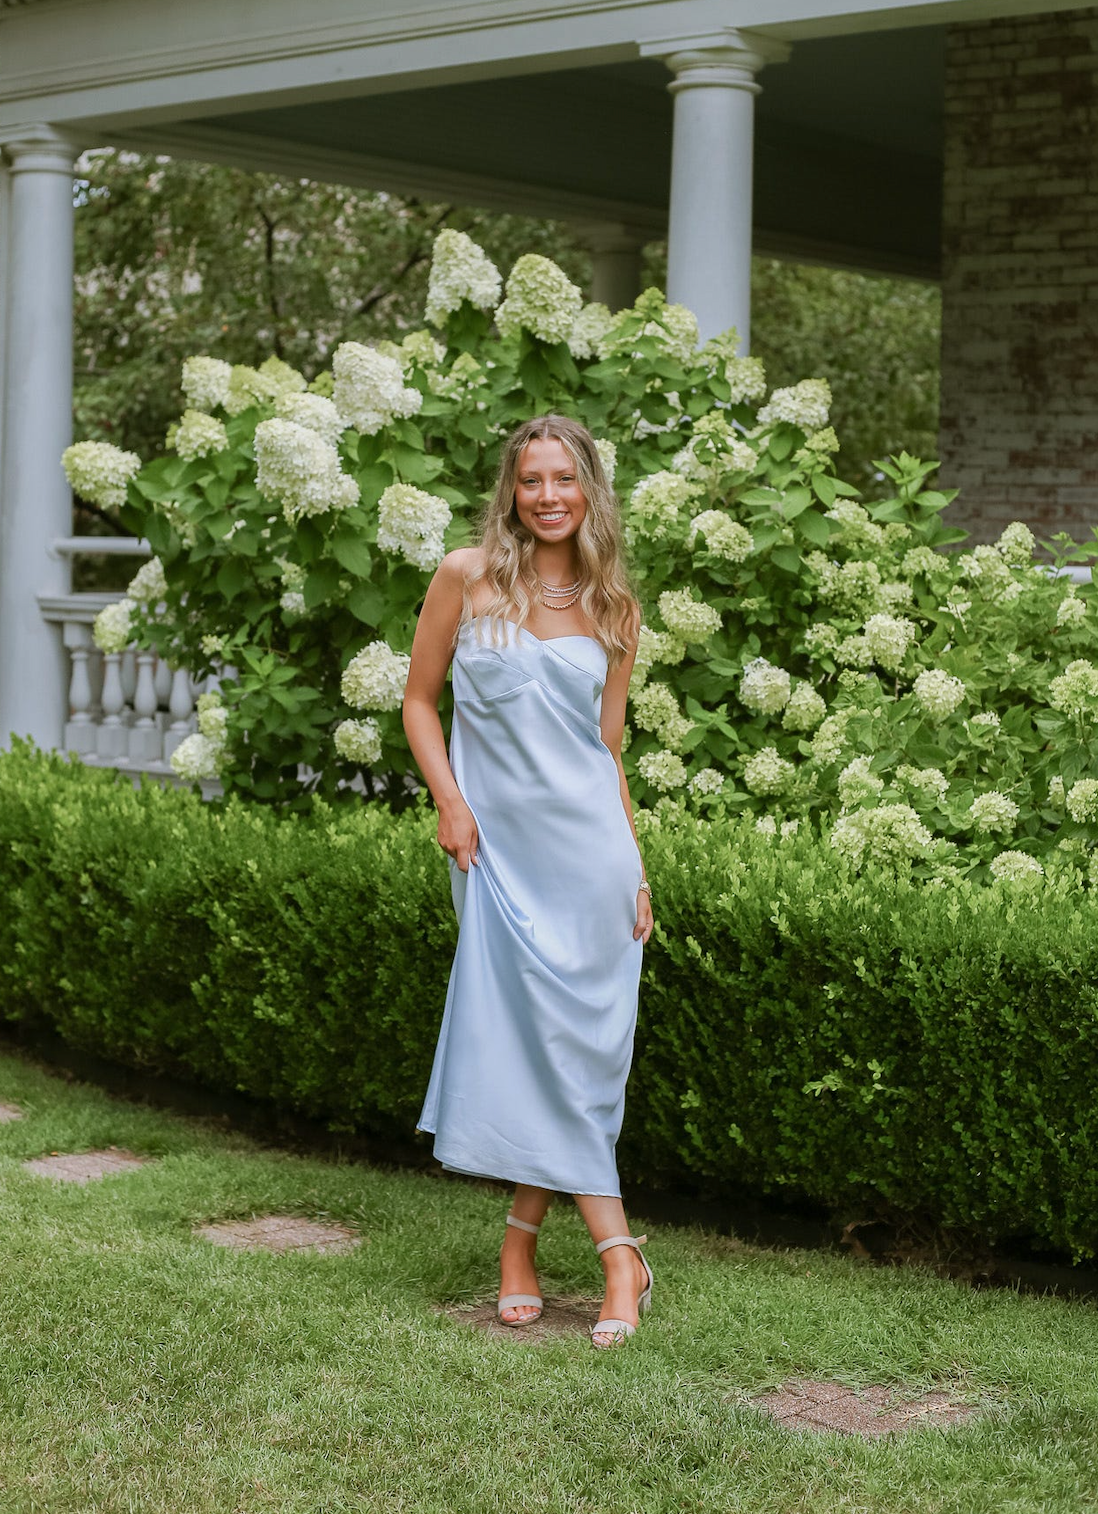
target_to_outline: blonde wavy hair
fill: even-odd
[[[571,458],[588,509],[575,537],[581,591],[578,604],[613,668],[635,645],[638,608],[624,563],[620,508],[590,432],[578,422],[559,415],[545,415],[528,420],[511,434],[503,449],[495,490],[481,520],[479,543],[484,553],[483,568],[466,579],[460,625],[473,619],[473,588],[485,581],[493,596],[479,613],[493,620],[508,618],[522,627],[541,597],[534,559],[537,541],[520,521],[515,506],[515,492],[522,452],[532,440],[557,439]]]

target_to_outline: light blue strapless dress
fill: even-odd
[[[454,715],[449,756],[455,778],[477,821],[479,864],[463,874],[451,860],[452,893],[460,929],[434,1065],[418,1128],[435,1133],[434,1155],[449,1169],[572,1193],[621,1195],[615,1159],[634,1038],[642,944],[633,939],[641,862],[620,797],[616,761],[601,740],[599,718],[607,661],[601,645],[585,635],[542,640],[524,630],[480,617],[461,628],[453,663]]]

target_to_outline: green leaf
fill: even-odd
[[[832,526],[830,521],[815,509],[805,511],[797,520],[797,531],[815,546],[822,547],[826,546],[832,533]]]
[[[303,589],[306,608],[311,609],[322,603],[337,591],[340,575],[339,564],[329,559],[324,559],[315,566],[306,577]]]
[[[368,548],[360,536],[349,531],[337,530],[330,539],[331,550],[338,563],[351,573],[362,579],[369,576],[372,566],[372,557]]]
[[[354,586],[346,598],[345,604],[358,621],[373,628],[379,627],[386,612],[386,599],[381,590],[372,584],[361,583]]]
[[[775,548],[771,553],[771,561],[784,571],[793,574],[799,573],[803,557],[797,548],[789,545],[783,545]]]
[[[219,591],[230,602],[244,587],[247,580],[247,571],[243,563],[236,557],[229,557],[223,561],[216,575],[216,584]]]

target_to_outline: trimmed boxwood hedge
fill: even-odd
[[[784,1190],[832,1205],[914,1213],[994,1239],[1020,1234],[1085,1257],[1098,1246],[1098,896],[1069,883],[928,886],[881,871],[857,875],[810,833],[779,841],[745,824],[713,824],[668,812],[642,822],[659,926],[646,953],[636,1060],[619,1154],[624,1175],[727,1192]],[[394,815],[377,803],[288,816],[238,803],[204,804],[195,794],[131,781],[20,746],[0,756],[0,1014],[132,1066],[185,1073],[350,1128],[409,1134],[426,1084],[455,935],[447,877],[428,811]]]

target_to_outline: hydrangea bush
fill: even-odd
[[[927,486],[936,465],[902,455],[877,463],[881,497],[867,500],[837,476],[828,384],[816,378],[768,393],[761,363],[737,356],[733,331],[700,345],[693,315],[650,289],[619,316],[584,301],[557,266],[531,253],[519,259],[506,282],[470,239],[446,230],[437,239],[425,315],[432,327],[374,349],[347,342],[313,386],[276,358],[252,371],[199,356],[183,365],[184,412],[165,456],[147,464],[99,444],[78,444],[65,457],[73,487],[95,503],[125,499],[124,522],[157,552],[100,628],[104,647],[128,635],[202,676],[224,663],[223,719],[188,760],[193,771],[218,769],[227,787],[267,800],[301,803],[307,786],[334,794],[361,772],[368,790],[402,801],[411,765],[398,708],[417,611],[428,577],[446,550],[465,543],[494,476],[503,436],[532,413],[553,410],[579,417],[593,430],[620,497],[644,621],[633,682],[624,760],[637,798],[650,809],[681,803],[711,817],[747,812],[778,846],[804,821],[822,822],[831,842],[856,868],[873,859],[938,877],[964,871],[1012,886],[1072,867],[1085,876],[1098,832],[1098,637],[1093,592],[1036,563],[1033,533],[1016,522],[993,544],[960,550],[965,535],[942,520],[951,497]],[[1092,561],[1096,546],[1055,539],[1052,566]]]

